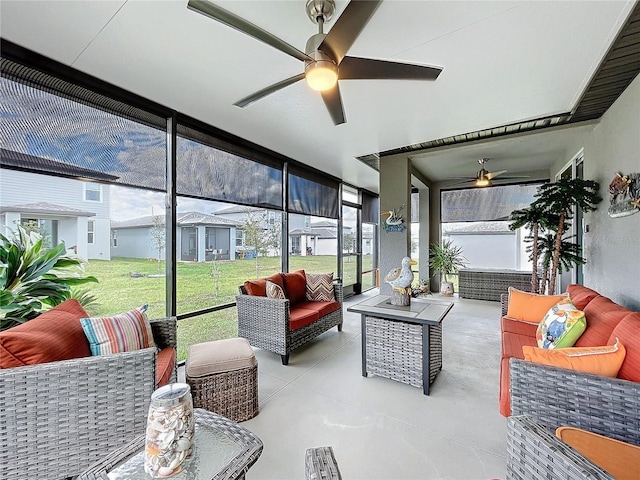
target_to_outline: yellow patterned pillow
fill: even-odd
[[[548,349],[572,347],[585,330],[587,325],[584,313],[576,308],[568,297],[561,300],[552,307],[549,310],[538,326],[536,333],[538,347]]]

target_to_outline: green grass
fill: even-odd
[[[87,289],[97,297],[97,305],[89,309],[90,314],[98,316],[113,315],[145,304],[149,304],[148,317],[152,318],[165,317],[165,277],[152,277],[158,274],[158,262],[141,259],[115,258],[109,261],[91,260],[86,268],[86,274],[95,276],[100,282],[96,284],[87,284]],[[259,257],[257,272],[255,259],[209,262],[180,262],[177,266],[177,312],[182,314],[217,305],[233,302],[238,291],[238,286],[248,279],[264,277],[280,271],[280,257]],[[237,313],[235,307],[219,311],[179,321],[178,336],[178,359],[184,359],[189,345],[200,342],[237,336]],[[337,272],[336,256],[290,256],[290,271],[301,269],[316,273]],[[164,273],[164,261],[160,269]],[[143,276],[132,276],[133,272]],[[345,275],[348,281],[354,281]]]

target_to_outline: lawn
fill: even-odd
[[[158,262],[141,259],[115,258],[109,261],[91,260],[86,267],[86,273],[95,276],[100,282],[96,284],[88,284],[90,291],[96,296],[98,304],[88,309],[92,315],[107,316],[145,304],[149,304],[148,317],[153,318],[165,316],[165,276],[158,276]],[[280,257],[259,257],[257,272],[255,259],[207,262],[179,262],[177,266],[177,312],[182,314],[217,305],[234,302],[239,286],[247,279],[263,277],[280,271]],[[178,359],[184,359],[189,345],[199,342],[231,337],[237,335],[237,315],[234,307],[178,321]],[[292,256],[290,260],[290,271],[302,268],[309,272],[323,273],[336,271],[336,256]],[[159,271],[164,272],[164,262]]]

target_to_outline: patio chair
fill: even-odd
[[[593,478],[610,479],[614,477],[592,463],[556,437],[554,433],[556,428],[562,426],[572,426],[634,445],[640,445],[640,383],[614,378],[598,376],[511,358],[510,363],[512,416],[508,422],[507,447],[508,451],[507,470],[507,479],[512,480],[518,479],[529,480],[560,478],[573,480]]]

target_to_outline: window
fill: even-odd
[[[276,216],[276,212],[271,211],[269,212],[268,213],[268,221],[269,225],[273,226],[276,222],[275,223]]]
[[[304,228],[310,228],[310,216],[305,216],[304,219]]]
[[[244,231],[239,229],[236,229],[236,246],[238,247],[242,247],[244,244]]]
[[[114,230],[112,233],[112,245],[115,249],[117,246],[117,231]]]
[[[102,185],[95,183],[84,183],[84,200],[94,202],[102,202]]]
[[[89,220],[87,224],[87,234],[88,232],[87,239],[87,243],[90,244],[94,244],[95,242],[95,221],[93,220]]]

